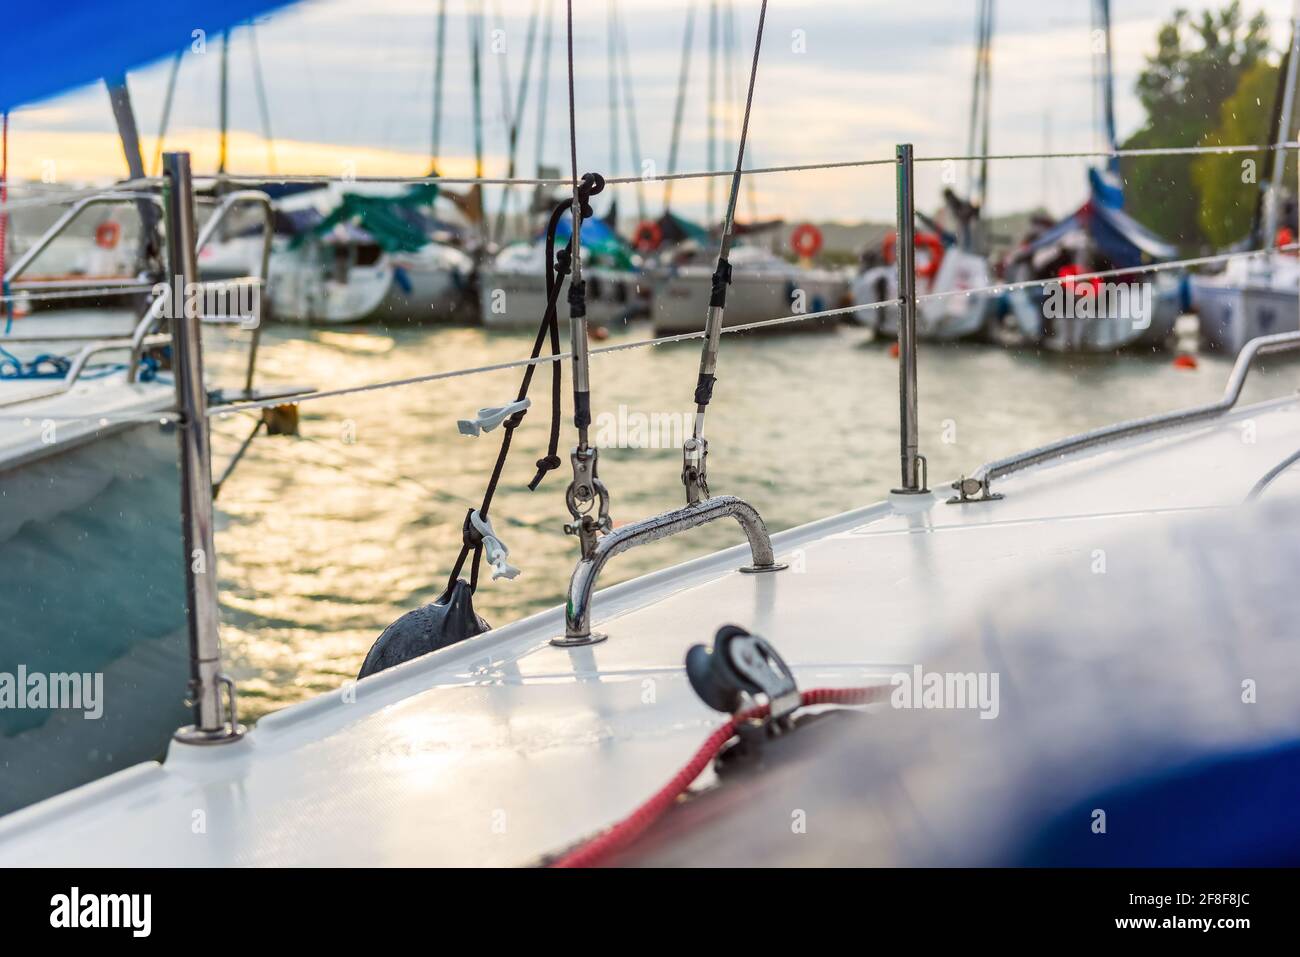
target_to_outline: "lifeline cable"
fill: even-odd
[[[400,177],[376,175],[359,175],[346,178],[330,174],[275,174],[227,173],[221,177],[221,182],[234,185],[252,185],[299,183],[378,183],[394,185],[455,185],[568,187],[570,179],[538,177]],[[1292,141],[1281,143],[1183,147],[977,155],[917,156],[913,163],[962,162],[985,160],[1028,160],[1220,155],[1299,149],[1300,143]],[[746,176],[889,166],[896,167],[896,157],[754,167],[742,171]],[[0,204],[0,211],[63,205],[102,193],[104,188],[87,188]],[[649,179],[643,176],[611,177],[605,180],[607,185],[632,185],[669,180],[688,180],[735,175],[733,169],[666,174]],[[160,177],[144,177],[113,184],[116,190],[157,188],[163,185]],[[199,177],[199,182],[211,182],[212,178]]]
[[[308,392],[292,396],[250,400],[210,406],[207,414],[219,417],[292,403],[315,401],[550,363],[564,362],[572,358],[572,353],[565,352],[555,355],[505,361],[422,374],[403,378]],[[1241,259],[1300,251],[1300,242],[1269,247],[1081,274],[1068,277],[1068,282],[1077,283],[1120,276],[1164,272],[1194,266],[1219,264]],[[893,299],[778,317],[723,328],[722,335],[738,334],[790,324],[876,311],[898,305],[900,300]],[[1062,276],[991,285],[969,290],[956,290],[918,295],[917,302],[985,294],[996,294],[1066,283]],[[602,355],[699,339],[704,336],[703,330],[600,346],[589,350],[590,355]],[[43,417],[56,421],[79,421],[93,419],[118,422],[150,421],[157,418],[156,414],[133,413],[108,417],[79,414],[51,414]],[[0,421],[13,421],[31,417],[0,413]]]
[[[770,709],[770,704],[764,704],[734,716],[713,731],[689,761],[658,791],[631,813],[607,829],[567,851],[547,866],[555,868],[573,868],[599,866],[604,859],[630,845],[666,813],[719,753],[744,722],[766,717]],[[801,692],[801,707],[834,704],[850,706],[868,704],[890,689],[888,685],[854,688],[820,688]]]
[[[1095,159],[1146,158],[1166,156],[1228,155],[1299,149],[1300,143],[1292,141],[1283,143],[1206,146],[970,155],[961,154],[914,157],[914,164],[927,163],[1061,159]],[[513,178],[480,176],[460,177],[400,177],[376,175],[359,175],[346,179],[347,183],[376,183],[406,185],[425,185],[433,183],[456,185],[567,187],[572,182],[568,178],[520,177]],[[896,167],[896,157],[755,167],[743,170],[745,176],[886,166]],[[225,183],[240,184],[346,182],[343,178],[330,174],[278,174],[272,177],[262,174],[226,174],[222,179]],[[730,176],[734,175],[734,169],[697,171],[656,175],[652,180],[642,175],[606,178],[606,185],[631,185]],[[157,180],[143,179],[117,184],[117,188],[159,185]],[[20,201],[22,205],[47,205],[68,202],[66,195],[58,199]],[[83,190],[82,195],[93,195],[101,190]]]

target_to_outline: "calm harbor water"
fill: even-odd
[[[221,492],[217,530],[226,656],[250,718],[331,688],[354,676],[370,644],[393,618],[439,595],[458,549],[465,509],[477,505],[499,444],[500,431],[473,440],[457,433],[456,420],[513,399],[521,371],[511,370],[302,404],[301,438],[258,438]],[[709,412],[710,478],[713,491],[739,494],[757,505],[774,531],[878,500],[898,481],[898,364],[882,344],[864,343],[862,332],[841,328],[821,333],[725,336],[715,401]],[[1061,357],[976,345],[922,345],[920,364],[921,443],[934,487],[992,458],[1098,425],[1218,398],[1231,363],[1203,356],[1196,370],[1175,369],[1170,355]],[[689,427],[699,342],[688,342],[592,357],[592,383],[596,438],[646,444],[641,416],[659,415],[654,448],[602,447],[600,463],[616,523],[636,520],[682,502],[680,437],[672,426]],[[276,324],[264,331],[258,381],[332,388],[522,358],[532,337],[468,328],[308,330]],[[533,493],[525,488],[547,443],[550,374],[544,366],[533,381],[533,407],[519,431],[491,514],[522,573],[515,581],[481,582],[475,607],[495,625],[561,602],[575,557],[576,541],[562,533],[568,450],[573,440],[566,369],[561,453],[566,464]],[[734,524],[721,524],[624,554],[606,570],[601,584],[611,584],[744,539]],[[232,416],[215,422],[214,468],[221,468],[253,421]],[[214,346],[208,366],[219,376],[233,376],[244,354],[234,338]],[[1291,379],[1265,371],[1248,384],[1248,401],[1284,393]],[[615,331],[609,344],[650,337],[648,326]]]

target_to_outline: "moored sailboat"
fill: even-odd
[[[1244,244],[1250,248],[1271,247],[1262,256],[1229,260],[1217,273],[1202,274],[1192,277],[1192,305],[1200,319],[1200,335],[1210,350],[1235,356],[1253,337],[1300,329],[1300,264],[1294,242],[1298,225],[1294,217],[1283,226],[1281,185],[1286,153],[1275,149],[1268,154],[1268,174],[1255,207],[1251,228]],[[1279,88],[1275,97],[1277,142],[1287,142],[1291,134],[1300,54],[1300,1],[1293,8],[1291,44],[1279,74]],[[1290,247],[1275,252],[1274,246]]]
[[[528,396],[479,416],[506,434],[481,507],[470,509],[446,595],[403,616],[413,639],[445,638],[444,644],[268,717],[250,732],[239,723],[233,681],[222,672],[215,584],[190,565],[194,724],[178,732],[163,763],[147,763],[0,819],[0,858],[5,864],[262,865],[892,864],[897,865],[1294,863],[1297,833],[1293,796],[1300,734],[1294,620],[1300,609],[1290,581],[1300,528],[1300,403],[1295,396],[1237,406],[1254,359],[1300,349],[1300,332],[1254,341],[1237,360],[1222,401],[1095,430],[990,462],[941,491],[928,485],[918,405],[912,147],[899,147],[899,485],[882,501],[771,536],[755,506],[708,484],[704,417],[714,394],[729,301],[732,217],[723,221],[697,376],[680,384],[697,407],[680,474],[685,505],[616,526],[590,434],[592,399],[583,293],[582,210],[600,178],[574,169],[571,354],[550,358],[572,369],[575,444],[565,502],[580,549],[564,605],[493,629],[468,605],[484,558],[499,578],[516,573],[485,515]],[[630,549],[725,518],[737,519],[747,543],[596,591],[606,564]],[[202,381],[188,378],[182,467],[191,493],[211,481],[202,456],[210,410]],[[187,542],[212,553],[210,499],[190,494],[181,502]],[[524,375],[525,392],[559,298],[556,285]],[[194,350],[177,350],[177,376],[195,374]],[[428,635],[455,613],[461,633]],[[562,465],[552,445],[538,475]],[[707,787],[690,786],[709,767]],[[187,177],[172,182],[186,200]]]

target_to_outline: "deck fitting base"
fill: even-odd
[[[604,641],[609,637],[606,633],[592,632],[585,636],[561,636],[550,639],[550,644],[555,647],[568,648],[586,646],[596,644]]]
[[[179,743],[190,745],[205,746],[233,743],[243,738],[247,729],[243,724],[237,724],[233,726],[228,725],[218,730],[201,730],[193,725],[183,727],[174,732],[173,739]]]
[[[990,493],[977,497],[964,497],[960,495],[952,496],[946,500],[946,504],[954,505],[963,504],[971,504],[1001,500],[1005,497],[1000,493]]]
[[[788,569],[789,565],[786,563],[775,563],[768,565],[748,565],[740,567],[738,571],[744,574],[758,574],[778,571]]]
[[[952,488],[956,490],[958,494],[947,499],[946,504],[965,504],[1001,500],[1004,496],[991,490],[988,478],[980,479],[963,477],[952,483]]]

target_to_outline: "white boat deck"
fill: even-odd
[[[12,468],[131,426],[156,413],[160,415],[175,404],[175,391],[170,379],[130,383],[123,369],[103,376],[82,378],[65,391],[54,393],[60,386],[60,380],[42,379],[6,380],[0,383],[0,470]]]
[[[347,689],[269,715],[240,743],[208,749],[173,744],[165,764],[142,765],[0,820],[0,865],[514,865],[528,863],[622,817],[668,780],[722,718],[695,699],[681,666],[690,644],[710,641],[718,625],[734,622],[767,637],[792,665],[802,686],[857,685],[938,653],[941,644],[971,640],[980,603],[1052,564],[1093,561],[1094,551],[1133,533],[1158,542],[1208,511],[1237,507],[1262,475],[1300,448],[1300,401],[1290,397],[1146,439],[1124,441],[995,482],[1003,501],[950,507],[946,485],[930,496],[902,497],[777,535],[773,543],[793,568],[770,576],[732,572],[747,554],[743,546],[605,590],[596,596],[593,620],[609,641],[568,651],[547,644],[563,628],[562,609],[553,609],[381,674]],[[1300,480],[1288,472],[1271,487],[1268,496],[1300,493]]]

